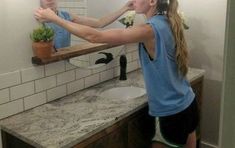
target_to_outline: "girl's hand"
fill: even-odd
[[[41,8],[39,8],[34,12],[34,16],[38,21],[43,22],[48,22],[52,21],[52,22],[56,20],[56,19],[59,17],[55,14],[56,13],[49,8],[45,9]]]
[[[129,9],[130,10],[134,10],[134,8],[133,1],[131,0],[127,2],[124,6],[128,12]]]

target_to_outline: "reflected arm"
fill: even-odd
[[[132,7],[132,1],[130,1],[126,3],[123,7],[116,11],[110,14],[99,19],[83,16],[78,16],[74,14],[70,14],[72,19],[72,22],[79,24],[85,25],[96,28],[102,28],[112,23],[113,22],[119,17],[127,11],[132,9],[133,5]]]

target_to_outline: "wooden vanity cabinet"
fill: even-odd
[[[199,119],[201,119],[201,110],[203,98],[202,94],[203,92],[203,76],[200,77],[191,82],[191,86],[195,94],[195,95],[198,105]],[[199,130],[201,129],[200,126],[200,122],[199,120],[199,125],[196,130],[197,142],[197,148],[201,147],[200,146],[201,131]]]
[[[113,125],[102,131],[94,135],[88,139],[83,141],[74,147],[75,148],[146,148],[151,145],[151,140],[154,134],[154,118],[149,116],[148,114],[148,110],[147,106],[128,117],[126,118]]]

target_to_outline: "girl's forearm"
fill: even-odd
[[[123,7],[118,10],[114,12],[107,16],[103,17],[99,19],[100,25],[100,27],[104,27],[115,21],[115,20],[123,14],[128,10],[126,7]]]
[[[129,9],[127,7],[123,7],[118,10],[110,14],[99,19],[94,18],[90,17],[83,16],[79,16],[72,14],[70,14],[72,18],[72,22],[80,24],[85,25],[92,27],[98,28],[102,28],[112,23],[113,22],[124,13]]]
[[[58,18],[53,21],[53,22],[66,29],[71,33],[90,42],[95,42],[97,43],[101,41],[99,41],[99,37],[101,33],[101,32],[95,29],[88,26],[86,26],[78,24],[68,21],[65,20],[61,18],[57,17]]]

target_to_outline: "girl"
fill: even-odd
[[[57,0],[40,0],[40,4],[43,9],[49,8],[55,12],[59,17],[65,20],[80,24],[89,26],[97,28],[102,28],[108,25],[118,18],[120,16],[127,11],[132,9],[132,4],[131,2],[127,2],[123,7],[109,15],[106,16],[99,19],[92,18],[83,16],[78,16],[68,12],[64,11],[59,11],[57,7]],[[46,25],[46,26],[51,28],[55,31],[54,46],[55,50],[61,48],[70,46],[71,39],[70,34],[67,30],[54,23],[50,22],[44,24]]]
[[[178,6],[177,0],[133,0],[134,10],[138,13],[144,14],[148,20],[146,24],[140,25],[125,29],[112,29],[100,31],[90,27],[76,24],[62,19],[55,15],[55,13],[49,9],[45,9],[39,8],[35,13],[35,18],[41,21],[51,21],[65,28],[70,32],[93,43],[105,43],[119,45],[128,43],[139,42],[139,47],[140,61],[143,72],[148,98],[149,110],[149,114],[155,117],[156,121],[156,130],[154,138],[152,148],[162,148],[167,146],[172,147],[177,147],[196,148],[196,139],[195,132],[198,122],[197,101],[194,99],[195,95],[191,88],[189,83],[186,79],[186,75],[188,70],[188,57],[187,48],[182,27],[182,21],[177,12]]]

